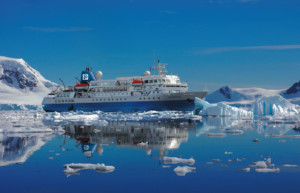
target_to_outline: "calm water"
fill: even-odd
[[[296,138],[298,133],[298,128],[291,124],[271,124],[259,122],[230,120],[213,118],[195,121],[174,122],[170,121],[162,122],[112,122],[105,126],[95,126],[77,125],[70,123],[62,127],[66,132],[62,134],[0,134],[0,178],[1,192],[130,192],[300,192],[300,188],[298,184],[300,175],[300,166],[294,167],[283,167],[284,164],[293,164],[300,165],[300,139]],[[70,163],[103,163],[116,168],[113,172],[105,173],[100,173],[95,170],[80,170],[77,175],[66,176],[63,165]],[[240,170],[249,167],[253,162],[263,160],[270,157],[280,173],[256,173],[254,167],[248,173]],[[183,158],[192,158],[196,161],[194,165],[180,164],[164,164],[163,156]],[[178,166],[185,166],[195,167],[196,171],[188,173],[184,176],[178,176],[173,170]],[[221,133],[226,133],[224,137],[209,137],[208,133]],[[243,131],[243,133],[236,133],[236,129]],[[252,142],[258,138],[261,142]],[[232,154],[225,154],[225,152],[232,152]]]

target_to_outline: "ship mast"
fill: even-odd
[[[157,65],[153,65],[152,68],[153,70],[157,70],[159,76],[160,75],[166,75],[167,71],[165,66],[169,64],[164,63],[160,63],[159,59],[158,61],[158,64]]]

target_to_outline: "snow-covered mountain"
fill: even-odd
[[[37,71],[31,67],[22,59],[8,58],[9,57],[0,56],[0,104],[21,104],[40,105],[42,100],[45,95],[53,90],[58,86],[58,85],[46,79]]]
[[[211,93],[210,93],[206,96],[206,100],[210,103],[214,103],[223,102],[227,104],[236,104],[247,105],[251,104],[258,99],[263,98],[261,97],[266,97],[278,95],[283,91],[281,90],[273,90],[258,88],[232,88],[228,86],[224,86],[217,90]]]
[[[282,96],[290,101],[290,102],[300,105],[300,81],[295,83],[291,86],[291,87],[286,90],[282,92],[281,93]]]

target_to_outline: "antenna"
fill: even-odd
[[[66,88],[64,81],[60,78],[59,80],[61,81],[64,87],[64,91]]]
[[[155,65],[155,48],[153,51],[153,59],[154,57],[153,65]]]

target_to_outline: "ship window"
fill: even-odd
[[[149,83],[153,83],[153,80],[150,80]]]
[[[148,84],[148,80],[145,80],[145,84]]]
[[[160,97],[157,98],[160,99]]]
[[[163,84],[165,81],[166,83],[165,79],[162,79]]]
[[[152,98],[155,99],[155,97]]]
[[[148,99],[150,100],[152,98],[149,97]]]
[[[166,82],[169,83],[170,83],[170,79],[166,79]]]
[[[154,83],[157,83],[157,80],[154,80]]]
[[[146,98],[143,99],[146,100]]]
[[[122,98],[120,98],[120,101],[122,101]]]
[[[55,104],[57,101],[58,100],[55,100]]]
[[[161,83],[161,79],[158,79],[158,82]]]

